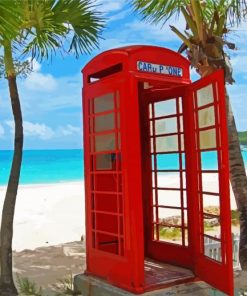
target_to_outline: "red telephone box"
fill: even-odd
[[[107,51],[97,56],[83,68],[83,96],[86,210],[86,250],[87,265],[86,274],[99,277],[114,285],[135,293],[139,293],[167,286],[197,279],[201,279],[229,295],[233,295],[233,279],[228,164],[227,129],[223,71],[219,71],[192,84],[189,75],[189,62],[179,54],[168,49],[150,46],[131,46]],[[209,156],[213,165],[208,167]],[[211,186],[210,180],[215,183]]]

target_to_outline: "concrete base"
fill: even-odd
[[[83,274],[75,275],[74,283],[75,291],[79,294],[77,295],[88,296],[136,296],[136,294],[131,293],[113,286],[104,281],[94,277]],[[205,282],[200,281],[194,282],[183,284],[177,285],[167,288],[144,293],[138,295],[153,296],[171,296],[176,295],[191,296],[224,296],[225,294],[217,291],[205,283]]]

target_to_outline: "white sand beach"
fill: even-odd
[[[84,182],[70,182],[66,183],[47,184],[37,185],[21,185],[18,192],[14,223],[14,228],[13,249],[17,251],[25,249],[32,249],[43,246],[49,246],[72,241],[77,241],[81,239],[81,235],[85,234],[84,193]],[[216,184],[214,176],[206,176],[205,180],[208,188],[212,191],[216,191]],[[0,207],[2,208],[6,187],[1,186],[0,189]],[[171,177],[161,181],[166,186],[174,185],[175,179]],[[169,194],[169,204],[174,205],[176,198]],[[231,205],[233,210],[236,206],[233,194],[231,194]],[[165,216],[176,214],[170,211]]]
[[[72,241],[77,241],[81,239],[81,235],[85,233],[84,208],[84,182],[72,182],[70,183],[44,184],[42,185],[22,185],[19,187],[15,212],[14,227],[13,250],[33,249],[42,246],[49,246]],[[6,187],[0,187],[0,204],[2,210]]]
[[[13,251],[14,249],[14,275],[18,274],[22,277],[27,277],[43,288],[48,292],[44,295],[55,295],[54,288],[54,283],[58,283],[60,279],[70,276],[71,274],[82,273],[85,267],[85,251],[84,242],[80,241],[81,235],[85,233],[84,182],[70,182],[65,183],[34,185],[21,185],[19,188],[16,207],[14,226]],[[216,184],[214,178],[207,176],[206,181],[207,185],[212,191],[216,190]],[[0,207],[2,208],[6,187],[2,186],[0,189]],[[173,178],[169,177],[161,183],[171,186],[177,181]],[[231,193],[231,202],[232,208],[237,208],[233,196]],[[169,203],[174,203],[172,195],[169,195]]]

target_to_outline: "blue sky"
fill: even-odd
[[[94,56],[107,49],[136,44],[148,44],[167,47],[176,51],[180,44],[180,40],[170,31],[168,24],[162,27],[148,24],[140,20],[139,16],[132,11],[126,0],[96,0],[95,2],[102,5],[97,9],[102,11],[107,18],[106,28],[103,32],[99,50],[95,50],[91,55],[83,55],[77,60],[71,56],[63,56],[59,54],[50,62],[34,63],[34,71],[27,79],[18,81],[19,90],[23,112],[25,138],[24,149],[62,149],[81,148],[82,144],[81,92],[82,83],[81,70],[86,63]],[[233,65],[236,84],[228,87],[238,128],[239,131],[247,130],[246,102],[247,90],[247,23],[244,23],[239,30],[233,32],[229,39],[237,44],[238,50],[231,53],[231,61]],[[13,124],[8,93],[7,82],[1,78],[0,83],[0,149],[13,149]],[[168,23],[184,29],[184,22],[181,18]],[[200,78],[193,72],[192,76],[193,80]]]

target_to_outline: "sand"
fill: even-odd
[[[83,182],[70,182],[66,183],[49,184],[33,185],[21,185],[18,192],[14,223],[14,236],[13,240],[14,260],[14,274],[18,274],[22,277],[27,277],[49,291],[54,290],[54,283],[58,283],[62,279],[76,273],[82,273],[85,267],[85,253],[84,242],[81,242],[81,236],[85,234],[84,184]],[[212,190],[217,190],[214,178],[207,176],[205,179],[208,187]],[[0,187],[0,208],[2,208],[6,187]],[[171,176],[163,181],[168,185],[173,185],[175,181]],[[231,193],[231,204],[232,208],[237,208],[233,196]],[[169,202],[173,203],[174,196],[169,195]],[[50,292],[44,295],[52,295]]]
[[[15,212],[14,227],[13,250],[33,249],[38,247],[55,245],[71,241],[78,241],[81,239],[81,235],[85,233],[84,208],[84,182],[72,182],[68,183],[35,185],[24,185],[19,187]],[[0,203],[1,209],[6,189],[4,187],[0,187]]]
[[[80,240],[82,235],[85,234],[85,219],[84,196],[84,182],[74,182],[50,184],[28,185],[22,185],[19,187],[15,212],[14,227],[13,250],[20,251],[24,249],[34,249],[38,247],[55,245],[67,242]],[[205,176],[205,182],[206,186],[209,191],[217,191],[217,185],[214,176]],[[176,192],[170,192],[169,196],[165,195],[160,199],[171,205],[175,205],[176,196]],[[160,181],[166,186],[174,187],[176,183],[174,177],[170,177]],[[0,208],[2,208],[6,187],[0,187]],[[217,206],[217,198],[207,199],[205,206]],[[170,210],[162,213],[165,218],[178,213],[175,211]],[[236,206],[233,194],[231,194],[231,206],[234,210]]]

